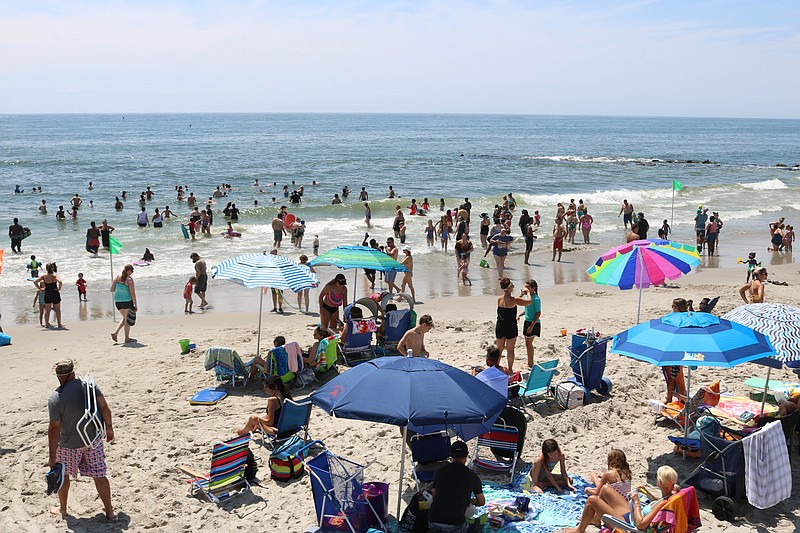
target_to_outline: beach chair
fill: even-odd
[[[340,335],[336,334],[319,341],[325,343],[324,355],[325,359],[320,365],[315,368],[315,372],[318,374],[322,374],[327,372],[338,363],[339,350],[338,343],[339,345]]]
[[[247,457],[251,438],[249,434],[218,443],[213,446],[210,473],[206,475],[200,474],[190,468],[183,466],[179,467],[181,471],[191,476],[189,489],[190,495],[201,494],[210,501],[218,504],[222,501],[237,494],[250,490],[250,485],[245,476],[245,469],[247,462]]]
[[[210,347],[205,350],[205,361],[204,366],[206,370],[214,370],[217,381],[221,382],[229,380],[231,385],[235,387],[238,379],[242,385],[246,385],[248,377],[248,367],[241,359],[236,350],[226,347]]]
[[[84,390],[85,409],[83,415],[76,424],[76,431],[81,439],[85,447],[90,448],[95,448],[106,435],[104,421],[102,417],[97,399],[97,389],[95,379],[90,375],[86,375],[81,379],[81,383]]]
[[[655,400],[649,401],[657,418],[662,417],[670,420],[677,424],[680,429],[684,430],[685,419],[688,412],[688,417],[689,429],[693,428],[696,421],[705,412],[707,408],[717,405],[721,394],[727,392],[728,388],[724,381],[717,381],[708,386],[701,387],[692,395],[686,408],[684,403],[678,401],[665,405]]]
[[[531,370],[527,375],[523,374],[523,381],[519,387],[519,396],[522,401],[524,407],[526,403],[535,405],[537,401],[547,398],[551,393],[551,384],[560,362],[557,358],[556,360],[547,361],[540,363],[535,363]]]
[[[411,437],[409,443],[413,463],[412,474],[416,484],[417,493],[421,490],[420,484],[432,482],[438,470],[449,463],[451,439],[447,431],[440,431],[429,434],[416,434]]]
[[[267,365],[265,371],[266,375],[275,375],[279,377],[283,383],[290,383],[295,377],[295,373],[289,370],[289,356],[284,346],[279,346],[271,349],[266,357]],[[298,368],[302,368],[302,359],[298,363]]]
[[[674,524],[676,520],[674,519],[675,511],[686,513],[681,509],[698,509],[695,487],[689,486],[670,497],[670,501],[655,515],[653,520],[643,529],[638,529],[633,521],[634,511],[634,501],[630,502],[630,520],[623,520],[608,514],[602,515],[602,522],[613,531],[629,533],[636,533],[650,531],[655,531],[661,533],[690,533],[701,526],[699,517],[686,516],[686,528],[680,531],[675,528]],[[642,516],[650,512],[651,504],[642,507]],[[688,504],[682,503],[688,499]]]
[[[709,301],[706,305],[702,312],[708,313],[712,313],[713,310],[719,301],[721,296],[717,296],[712,298]]]
[[[501,423],[494,425],[489,432],[483,434],[478,437],[472,453],[470,464],[472,468],[478,467],[495,472],[509,472],[510,481],[513,477],[515,468],[519,455],[518,443],[519,437],[518,428]],[[480,452],[482,448],[497,449],[503,450],[509,456],[508,460],[494,455],[495,459],[481,457]]]
[[[383,334],[379,339],[380,343],[385,355],[398,355],[397,345],[407,331],[415,326],[414,311],[414,303],[408,294],[401,293],[396,295],[390,294],[383,295],[380,305],[384,312],[385,328]],[[386,307],[395,298],[400,298],[405,300],[409,307],[406,309],[401,309],[386,311]]]
[[[320,441],[312,441],[306,448],[318,445],[323,447],[322,452],[312,458],[303,458],[302,461],[310,477],[313,498],[318,527],[326,531],[332,530],[356,532],[367,531],[371,526],[387,532],[386,522],[388,518],[388,484],[376,483],[364,486],[364,472],[374,461],[364,466],[334,454]],[[299,458],[306,455],[302,449],[297,454]]]
[[[259,428],[262,434],[262,446],[269,449],[273,449],[278,446],[290,437],[302,431],[304,441],[308,441],[308,430],[312,407],[313,404],[309,400],[302,402],[295,402],[288,399],[284,401],[276,428],[278,434],[272,435],[265,432],[259,421]]]
[[[350,367],[375,357],[373,341],[373,336],[377,328],[375,318],[348,320],[346,322],[348,330],[345,339],[344,345],[340,344],[342,357],[346,365]]]

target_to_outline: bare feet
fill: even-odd
[[[118,338],[116,333],[112,333],[111,336],[111,337],[114,342],[118,342]]]
[[[60,507],[61,506],[55,506],[51,508],[50,509],[50,513],[54,515],[59,516],[63,519],[65,519],[67,515],[65,511],[63,513],[62,511]]]

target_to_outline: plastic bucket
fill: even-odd
[[[189,351],[190,340],[188,339],[179,339],[179,344],[181,348],[181,352],[184,353],[188,353]]]

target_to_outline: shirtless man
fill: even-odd
[[[628,203],[627,199],[624,199],[618,217],[618,219],[620,215],[624,215],[623,220],[625,229],[627,229],[629,224],[633,224],[634,223],[632,215],[634,210],[634,205]]]
[[[207,283],[208,279],[206,262],[196,253],[192,253],[190,256],[194,264],[195,270],[195,276],[197,280],[193,291],[202,299],[198,308],[202,309],[208,307],[208,303],[205,298],[205,294],[207,289]]]
[[[426,349],[424,343],[424,335],[433,329],[434,324],[431,316],[426,314],[420,318],[417,326],[407,331],[398,344],[397,348],[400,353],[406,355],[410,349],[414,357],[423,357],[427,358],[430,355]]]
[[[411,248],[408,246],[404,246],[403,251],[405,257],[399,262],[408,269],[404,274],[404,276],[399,293],[400,292],[404,292],[407,286],[410,290],[412,301],[416,303],[415,294],[415,290],[413,284],[413,258],[411,254]]]
[[[39,209],[40,214],[44,214],[45,216],[47,213],[46,199],[42,199],[40,204]]]
[[[401,290],[395,283],[397,272],[384,272],[384,280],[388,283],[388,288],[390,295],[394,291],[400,294]],[[394,238],[388,237],[386,241],[385,253],[393,259],[398,260],[399,249],[395,245]]]
[[[154,193],[151,189],[151,187],[149,186],[147,186],[145,193],[147,200],[147,201],[151,201],[153,199]]]
[[[561,260],[563,248],[563,243],[566,232],[562,219],[557,218],[553,228],[553,253],[551,261],[556,261],[556,252],[558,255],[558,262],[562,261]]]
[[[286,232],[284,220],[284,214],[280,211],[274,219],[273,219],[271,223],[274,235],[274,241],[273,248],[279,248],[282,240],[283,235],[286,235]]]
[[[73,211],[77,212],[82,204],[82,200],[77,193],[76,193],[72,199],[71,200]]]

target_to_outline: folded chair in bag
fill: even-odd
[[[266,432],[259,422],[259,427],[263,436],[262,441],[262,445],[270,449],[273,449],[292,436],[302,431],[303,433],[303,441],[308,441],[308,428],[313,404],[309,400],[299,403],[286,399],[283,404],[277,425],[277,435],[271,435]]]
[[[519,437],[519,430],[515,427],[506,425],[501,423],[493,425],[490,431],[479,436],[472,453],[471,463],[471,467],[478,467],[497,472],[508,472],[511,480],[513,478],[514,472],[519,453],[518,445]],[[481,448],[499,449],[505,451],[504,455],[508,455],[509,459],[501,460],[496,455],[494,459],[485,458],[480,456],[480,452]]]
[[[413,463],[412,474],[416,484],[417,493],[421,490],[420,484],[432,482],[437,471],[449,462],[451,440],[446,430],[429,434],[416,434],[411,437],[409,443]]]
[[[539,363],[535,363],[528,375],[523,374],[523,381],[519,388],[519,396],[523,403],[523,407],[527,403],[534,405],[538,401],[547,397],[550,393],[550,387],[559,363],[559,359]]]
[[[245,476],[245,470],[251,436],[248,434],[215,444],[212,450],[212,457],[209,475],[202,475],[187,467],[181,466],[180,470],[193,477],[189,480],[190,486],[190,494],[200,493],[210,501],[218,504],[223,500],[236,494],[250,490],[250,485]]]
[[[206,370],[214,370],[216,378],[219,382],[230,380],[231,386],[236,386],[237,379],[245,386],[248,378],[248,368],[234,349],[226,347],[210,347],[205,350],[205,362],[204,366]]]
[[[701,526],[696,492],[694,487],[688,486],[670,497],[667,503],[655,515],[649,524],[643,525],[643,529],[639,529],[634,522],[634,501],[630,502],[629,520],[622,520],[614,516],[606,514],[602,516],[602,522],[614,532],[635,533],[650,531],[660,533],[691,533]],[[643,516],[649,514],[651,504],[641,509]]]

